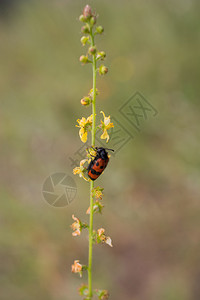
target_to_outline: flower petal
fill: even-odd
[[[107,130],[104,130],[104,131],[100,138],[103,139],[107,139],[108,135]]]
[[[76,175],[76,174],[80,174],[81,170],[80,171],[80,167],[75,167],[73,170],[73,174]]]
[[[87,118],[87,122],[92,123],[93,119],[93,114],[92,114]]]
[[[106,237],[105,243],[109,245],[111,247],[113,247],[111,238],[110,237]]]
[[[80,138],[83,143],[85,143],[87,140],[87,131],[83,132],[85,133],[81,132],[80,134],[81,129],[83,129],[82,127],[79,132]]]
[[[99,112],[102,113],[104,117],[104,120],[106,118],[105,115],[106,114],[102,111]]]
[[[109,141],[109,136],[106,129],[105,129],[103,133],[100,138],[103,139],[107,139],[106,143],[107,142]]]

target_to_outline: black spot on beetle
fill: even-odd
[[[100,175],[101,173],[102,172],[98,172],[93,169],[91,169],[91,173],[94,175]]]

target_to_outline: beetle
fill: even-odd
[[[96,157],[95,155],[93,161],[92,159],[87,169],[88,171],[88,175],[90,179],[94,181],[95,180],[100,176],[105,169],[107,165],[109,160],[108,153],[106,150],[110,150],[114,152],[114,150],[113,149],[109,149],[101,147],[97,147],[95,148],[96,152]]]

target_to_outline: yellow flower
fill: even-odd
[[[80,138],[83,143],[85,143],[87,140],[87,136],[88,128],[92,126],[93,119],[93,115],[90,115],[87,119],[84,117],[81,118],[83,119],[78,119],[77,121],[79,125],[77,125],[75,126],[80,128],[79,133]]]
[[[71,226],[71,228],[75,231],[71,234],[74,236],[80,236],[81,230],[81,223],[79,219],[73,215],[72,216],[73,220],[75,221]]]
[[[110,141],[109,140],[109,136],[107,132],[107,130],[113,127],[114,127],[113,123],[111,123],[110,118],[110,116],[106,117],[104,112],[102,110],[101,113],[102,113],[104,117],[104,121],[101,121],[101,127],[103,131],[103,134],[101,135],[101,139],[106,139],[106,142]]]
[[[81,173],[80,167],[77,167],[73,169],[73,173],[74,175],[79,174],[80,178],[81,176],[80,177]]]
[[[74,273],[79,273],[81,278],[82,276],[82,266],[79,262],[79,260],[75,260],[73,265],[71,267],[71,271]]]
[[[80,167],[76,167],[73,169],[73,173],[74,175],[78,174],[80,176],[78,177],[82,177],[87,181],[88,181],[90,180],[86,178],[84,173],[87,172],[87,168],[85,167],[84,166],[85,163],[88,162],[88,159],[83,159],[85,160],[81,160],[80,163]]]

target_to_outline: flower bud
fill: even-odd
[[[86,5],[83,10],[83,16],[86,18],[88,18],[92,16],[92,11],[90,6],[88,5]]]
[[[96,26],[96,33],[101,34],[104,32],[104,28],[102,26],[98,26],[97,28]]]
[[[89,37],[84,36],[81,38],[81,42],[84,47],[89,40]]]
[[[81,55],[79,59],[81,63],[85,64],[89,62],[88,57],[84,55],[82,55],[82,57]]]
[[[86,22],[86,19],[84,15],[83,14],[79,16],[79,21],[84,22]]]
[[[104,65],[101,65],[99,68],[99,73],[100,75],[104,75],[108,72],[108,68]]]
[[[93,46],[89,48],[88,52],[90,55],[94,55],[95,54],[97,50],[96,51],[96,46]]]
[[[90,20],[90,23],[92,26],[96,24],[96,16],[92,16]]]
[[[91,98],[89,97],[85,97],[80,100],[82,101],[80,101],[83,106],[89,106],[91,102]]]
[[[90,91],[88,95],[92,98],[93,98],[93,89],[94,88],[90,89]],[[99,95],[99,91],[96,87],[96,95]]]
[[[86,26],[82,26],[81,31],[81,32],[85,34],[90,33],[90,30],[88,24],[84,25]]]
[[[97,52],[97,54],[96,58],[99,59],[104,60],[106,56],[106,53],[103,51],[99,52]]]

